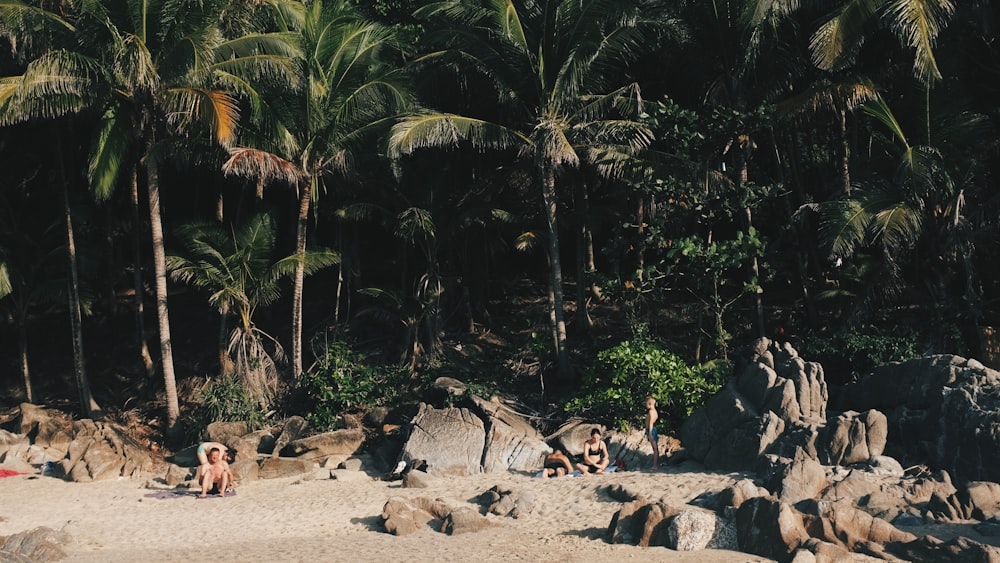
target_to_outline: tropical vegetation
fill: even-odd
[[[998,361],[993,326],[1000,322],[1000,198],[994,184],[999,134],[1000,53],[994,47],[998,13],[993,2],[846,0],[831,3],[749,0],[700,2],[649,0],[200,0],[0,0],[0,368],[4,402],[55,402],[90,418],[146,404],[164,435],[178,435],[179,427],[232,416],[262,424],[270,415],[303,414],[319,426],[335,426],[341,412],[361,412],[418,398],[437,376],[455,377],[490,392],[514,394],[525,408],[629,424],[645,393],[659,396],[674,426],[723,382],[735,350],[764,335],[790,342],[825,362],[831,382],[849,381],[877,363],[926,353],[954,353]]]

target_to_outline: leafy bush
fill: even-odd
[[[398,397],[409,372],[402,366],[368,365],[364,355],[352,349],[349,344],[341,341],[330,341],[312,368],[302,377],[300,390],[306,402],[307,420],[314,427],[320,429],[331,429],[336,427],[341,413],[365,411],[375,406],[383,405]]]
[[[606,421],[625,431],[630,425],[640,426],[645,416],[644,400],[648,395],[657,398],[661,415],[668,426],[679,423],[721,388],[728,366],[720,363],[691,368],[679,357],[666,349],[662,342],[642,333],[636,338],[600,352],[595,363],[585,376],[580,395],[564,403],[564,409],[568,414]]]
[[[808,334],[798,339],[794,346],[800,357],[809,361],[816,361],[823,365],[827,380],[833,383],[845,383],[871,373],[874,367],[895,361],[917,357],[921,355],[918,335],[901,331],[898,326],[890,330],[870,325],[860,325],[842,332],[827,334]]]
[[[240,377],[234,374],[230,374],[217,379],[209,380],[198,394],[197,403],[187,414],[183,422],[187,440],[198,441],[202,439],[201,433],[210,423],[218,421],[246,421],[251,431],[262,428],[265,424],[265,414],[255,399],[245,388]]]

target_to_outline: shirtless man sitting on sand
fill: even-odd
[[[211,492],[217,492],[220,497],[224,497],[227,489],[232,484],[232,473],[227,462],[223,459],[221,450],[217,448],[212,448],[208,454],[207,462],[201,466],[199,482],[201,486],[201,493],[198,498],[205,498]]]

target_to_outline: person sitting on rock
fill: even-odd
[[[573,467],[570,458],[561,450],[557,450],[552,453],[547,455],[544,460],[541,475],[544,478],[555,476],[559,477],[567,475],[573,472]]]
[[[199,485],[201,485],[201,493],[198,498],[205,498],[209,494],[217,494],[223,498],[233,481],[233,476],[228,464],[222,457],[222,451],[218,448],[212,448],[209,450],[207,462],[201,466],[200,471]]]
[[[605,443],[601,438],[601,430],[595,427],[591,432],[590,438],[584,442],[583,447],[582,462],[576,465],[583,475],[587,475],[591,473],[600,474],[604,473],[610,462],[608,451]]]

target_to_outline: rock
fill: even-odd
[[[607,433],[605,440],[608,449],[610,461],[622,461],[626,468],[635,469],[650,467],[652,463],[652,448],[643,431],[636,429],[623,432],[614,430]],[[661,435],[660,440],[661,444],[670,438]],[[575,447],[579,449],[582,445],[582,441]],[[593,428],[593,425],[588,425],[583,428]],[[665,458],[661,455],[661,464]]]
[[[687,509],[681,511],[669,521],[667,529],[667,547],[680,551],[692,551],[704,549],[714,549],[739,550],[735,525],[714,513],[697,510]]]
[[[426,526],[431,525],[431,527],[439,529],[441,524],[451,511],[445,503],[437,500],[433,501],[422,497],[411,499],[405,499],[398,497],[393,497],[388,500],[383,507],[381,517],[386,531],[398,536],[408,535]]]
[[[437,478],[421,470],[410,470],[412,471],[406,472],[402,480],[402,488],[428,488],[434,485],[438,480]]]
[[[603,492],[615,501],[622,502],[626,502],[643,499],[647,499],[645,494],[634,488],[630,484],[624,483],[614,483],[603,488]]]
[[[576,420],[571,420],[560,427],[552,434],[544,438],[544,441],[553,444],[556,448],[561,449],[571,456],[580,456],[583,452],[583,445],[585,441],[589,440],[592,429],[596,428],[600,430],[603,436],[606,428],[602,425]]]
[[[450,407],[442,409],[435,409],[422,402],[412,424],[413,428],[401,454],[402,459],[408,461],[416,459],[426,460],[429,472],[436,474],[468,475],[481,473],[481,462],[485,447],[486,433],[483,421],[468,409]]]
[[[862,413],[851,411],[843,413],[828,423],[817,447],[820,462],[830,465],[846,465],[866,462],[882,454],[885,448],[887,433],[887,419],[881,412],[872,409]]]
[[[17,458],[21,458],[26,455],[31,444],[27,435],[23,434],[14,434],[6,430],[0,429],[0,459]]]
[[[536,471],[542,464],[545,456],[552,451],[538,431],[523,418],[501,404],[489,401],[473,396],[472,400],[486,424],[485,450],[482,456],[482,472],[493,473],[513,471]]]
[[[894,458],[883,455],[871,457],[868,463],[869,471],[873,474],[900,478],[904,476],[904,470],[901,464]]]
[[[268,455],[273,453],[276,440],[269,430],[264,429],[245,434],[226,443],[231,450],[235,453],[235,460],[256,460],[259,454],[263,454]]]
[[[614,515],[610,523],[608,533],[612,544],[628,544],[635,545],[642,535],[645,519],[645,514],[649,509],[650,501],[643,499],[623,503],[621,507]]]
[[[174,487],[189,480],[194,478],[196,472],[190,468],[186,468],[173,464],[169,464],[163,481],[170,487]]]
[[[433,384],[433,388],[447,395],[454,396],[460,396],[466,393],[468,387],[463,381],[448,377],[438,377]]]
[[[979,481],[969,483],[964,487],[969,500],[970,508],[969,513],[972,518],[979,520],[986,520],[1000,516],[1000,484],[992,482]]]
[[[205,441],[216,442],[229,446],[237,439],[249,433],[249,424],[244,421],[235,422],[221,421],[217,421],[209,423],[204,433]]]
[[[235,483],[245,483],[251,481],[257,481],[260,477],[260,467],[255,459],[247,459],[239,460],[239,459],[230,465],[230,468],[233,473]]]
[[[0,468],[7,470],[14,471],[23,474],[31,474],[38,473],[38,469],[20,458],[11,456],[8,453],[0,464]]]
[[[449,535],[457,535],[478,532],[488,528],[497,527],[499,524],[492,522],[471,508],[465,507],[460,507],[451,511],[444,519],[441,531]]]
[[[314,467],[313,463],[308,460],[297,458],[275,457],[271,457],[264,460],[260,465],[258,474],[260,479],[267,479],[299,476],[311,473]]]
[[[281,451],[281,455],[287,457],[300,457],[304,459],[315,460],[329,456],[341,456],[346,457],[354,454],[360,447],[365,439],[362,430],[350,429],[322,433],[305,438],[301,438],[288,443]]]
[[[759,487],[750,479],[741,479],[720,493],[717,499],[719,508],[728,506],[729,507],[738,508],[749,499],[764,496],[769,496],[770,492],[765,488]]]
[[[886,546],[886,552],[909,561],[919,561],[923,563],[948,563],[959,561],[966,563],[995,563],[1000,561],[1000,548],[983,544],[962,536],[946,542],[942,542],[930,536],[926,536],[907,542],[894,542]]]
[[[861,410],[874,408],[887,413],[887,432],[892,438],[891,453],[905,464],[926,463],[930,466],[945,469],[958,480],[1000,482],[1000,372],[985,367],[981,363],[950,355],[938,355],[892,363],[876,368],[871,376],[844,387],[834,398],[834,406],[841,410]]]
[[[70,536],[66,532],[42,526],[28,531],[20,532],[4,538],[0,538],[0,561],[27,561],[34,562],[57,561],[66,557],[66,554],[62,547],[70,541]]]
[[[275,441],[274,446],[272,451],[280,454],[286,445],[298,439],[303,433],[307,427],[307,423],[305,419],[299,416],[292,416],[285,420],[282,430],[278,437]]]
[[[152,461],[146,449],[138,445],[132,438],[106,423],[96,423],[88,418],[73,422],[74,440],[68,445],[66,457],[62,461],[63,472],[73,481],[84,482],[112,479],[120,476],[129,477],[139,476],[152,467]]]
[[[809,539],[801,514],[788,504],[775,499],[764,497],[758,497],[747,500],[737,509],[735,521],[739,546],[742,551],[774,559],[785,560]]]
[[[845,503],[833,503],[811,500],[806,500],[795,506],[804,516],[804,522],[812,537],[841,546],[850,551],[857,551],[858,544],[867,544],[871,543],[883,545],[889,542],[908,542],[917,538],[913,534],[899,530],[888,522],[874,517]]]

